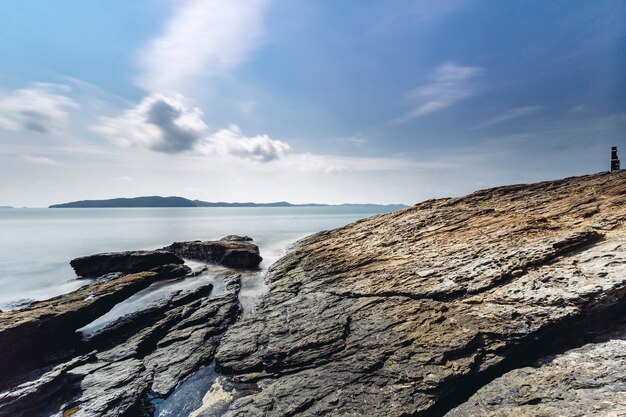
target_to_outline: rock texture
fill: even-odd
[[[254,240],[251,237],[247,236],[232,235],[229,235],[220,239],[220,241],[241,241],[250,242]]]
[[[135,273],[149,270],[163,265],[172,264],[183,264],[184,262],[181,258],[172,253],[163,251],[127,251],[123,252],[102,253],[73,259],[70,264],[78,276],[85,277],[99,277],[103,275],[115,272],[130,273]]]
[[[172,265],[171,268],[162,268],[160,272],[145,272],[134,274],[84,287],[74,292],[43,301],[35,302],[25,309],[9,311],[0,313],[0,349],[2,357],[0,364],[0,388],[10,383],[22,374],[70,355],[77,349],[80,339],[76,331],[107,312],[115,305],[158,280],[171,277],[171,272],[179,269],[179,265]]]
[[[270,287],[253,314],[234,325],[225,335],[216,355],[217,368],[243,381],[256,381],[259,391],[233,401],[228,416],[287,416],[360,415],[377,416],[442,415],[490,380],[511,368],[522,367],[557,348],[583,329],[611,325],[614,316],[619,316],[626,296],[626,171],[524,185],[502,187],[480,191],[465,197],[427,201],[395,213],[372,217],[333,231],[319,233],[301,241],[293,250],[271,267],[267,278]],[[618,349],[611,347],[589,355],[607,354],[619,363]],[[605,378],[609,385],[626,374]]]
[[[238,298],[240,287],[240,277],[236,275],[225,279],[225,290],[213,298],[208,296],[211,291],[211,284],[191,291],[173,294],[170,299],[152,308],[109,325],[89,340],[84,348],[91,351],[38,373],[36,377],[10,387],[0,394],[0,416],[22,416],[45,415],[61,410],[64,416],[134,416],[151,415],[152,411],[148,397],[166,396],[186,377],[203,365],[211,361],[222,336],[228,326],[236,320],[241,310]]]
[[[228,267],[242,269],[252,269],[257,268],[263,258],[259,254],[259,249],[256,245],[249,242],[247,237],[231,235],[219,241],[200,241],[176,242],[164,248],[162,250],[172,252],[184,258],[222,265]]]
[[[543,360],[532,366],[514,370],[496,379],[481,389],[465,403],[448,413],[446,417],[480,416],[484,417],[561,416],[579,417],[596,416],[626,416],[626,336],[626,326],[621,326],[620,330],[609,337]]]

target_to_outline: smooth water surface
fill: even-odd
[[[264,270],[279,257],[290,244],[312,233],[342,226],[360,218],[388,211],[385,207],[281,207],[277,208],[119,208],[97,209],[1,209],[0,215],[0,310],[14,308],[30,300],[40,300],[74,290],[86,284],[85,280],[77,280],[68,262],[73,258],[100,252],[147,249],[155,249],[180,240],[214,240],[229,234],[249,235],[259,247],[264,260],[261,266]],[[262,283],[245,277],[241,295],[244,308],[249,308],[256,298]],[[212,279],[217,274],[224,275],[228,271],[215,269],[204,279]]]

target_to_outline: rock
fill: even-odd
[[[246,236],[233,235],[229,235],[220,239],[220,241],[241,241],[250,242],[254,240],[250,237]]]
[[[486,417],[541,416],[617,416],[626,415],[626,385],[625,381],[626,357],[626,326],[622,326],[619,330],[604,340],[600,339],[579,348],[569,350],[562,354],[545,358],[529,367],[512,370],[483,387],[466,402],[446,414],[446,417],[482,416]]]
[[[610,326],[626,299],[626,171],[526,185],[509,186],[480,191],[465,197],[427,201],[394,213],[372,217],[332,231],[322,232],[301,241],[293,250],[271,267],[267,277],[269,288],[252,314],[234,325],[223,338],[216,355],[217,369],[242,381],[258,383],[258,391],[233,401],[227,416],[275,416],[366,415],[371,416],[442,415],[469,394],[508,369],[527,365],[537,358],[538,347],[559,350],[563,341],[593,326]]]
[[[256,269],[262,260],[257,246],[251,243],[245,241],[231,240],[223,241],[200,241],[176,242],[162,249],[162,250],[172,252],[184,258],[222,265],[227,267],[243,269]]]
[[[75,416],[140,415],[148,392],[153,396],[167,396],[185,378],[200,367],[212,361],[216,349],[224,332],[237,318],[241,311],[238,298],[240,287],[240,276],[233,276],[225,279],[227,288],[215,298],[206,298],[206,288],[201,288],[176,297],[171,304],[171,309],[155,317],[139,331],[129,336],[127,340],[108,349],[96,353],[96,362],[80,366],[68,371],[69,374],[84,375],[81,384],[82,393],[70,403],[77,408]]]
[[[12,416],[23,415],[28,416],[42,414],[43,411],[50,415],[57,411],[59,406],[67,399],[64,393],[71,390],[67,388],[75,385],[79,382],[78,378],[71,378],[67,372],[68,370],[85,363],[90,359],[89,355],[75,357],[69,361],[53,367],[45,371],[34,380],[28,381],[5,392],[0,392],[0,416]]]
[[[184,379],[201,366],[210,363],[224,332],[237,318],[242,311],[237,297],[240,289],[240,276],[225,277],[225,289],[214,298],[209,297],[211,284],[189,291],[179,292],[161,304],[119,320],[103,329],[83,347],[94,351],[31,375],[27,381],[8,386],[4,392],[0,392],[0,415],[16,416],[49,415],[60,410],[62,414],[76,417],[113,416],[127,415],[138,416],[152,416],[149,397],[167,395]],[[119,279],[126,279],[133,276],[129,275]]]
[[[70,264],[78,276],[85,277],[97,277],[114,272],[131,273],[135,273],[149,270],[167,264],[182,264],[185,262],[173,253],[162,251],[129,251],[125,252],[102,253],[73,259]]]
[[[72,355],[79,345],[80,338],[76,331],[107,312],[115,305],[148,286],[164,276],[156,272],[143,272],[83,287],[76,291],[47,300],[32,303],[28,308],[0,313],[0,343],[3,359],[0,363],[0,388],[11,382],[23,373],[36,369],[47,364],[56,362]]]

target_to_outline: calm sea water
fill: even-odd
[[[229,234],[250,235],[259,247],[264,260],[261,267],[266,268],[282,254],[291,243],[314,232],[341,226],[363,217],[388,211],[382,207],[297,207],[293,208],[163,208],[99,209],[0,209],[0,309],[4,310],[22,305],[29,300],[40,300],[74,290],[87,283],[83,280],[77,280],[68,262],[73,258],[100,252],[158,248],[180,240],[207,240],[218,239]],[[261,290],[262,282],[248,275],[242,293],[243,307],[249,309]],[[205,280],[229,272],[219,268],[214,268],[201,279]],[[152,295],[139,303],[153,301],[159,291],[153,291]],[[188,286],[199,285],[199,281],[183,284]],[[138,300],[129,300],[131,305]]]

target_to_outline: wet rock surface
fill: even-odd
[[[225,278],[225,289],[219,294],[210,298],[211,284],[193,290],[174,293],[170,299],[152,308],[119,320],[102,329],[83,345],[77,347],[85,352],[64,362],[28,375],[24,382],[8,386],[0,394],[0,416],[22,416],[45,415],[61,410],[68,415],[79,416],[92,416],[151,415],[152,410],[148,398],[166,396],[183,380],[201,366],[211,362],[222,335],[230,324],[236,320],[242,310],[237,297],[240,289],[240,279],[238,275]]]
[[[260,255],[258,246],[248,241],[252,238],[233,235],[230,235],[218,241],[198,241],[176,242],[162,249],[176,254],[184,258],[222,265],[228,267],[242,269],[256,269],[262,260]]]
[[[127,273],[125,274],[147,271],[154,268],[169,264],[183,264],[184,262],[181,258],[170,252],[162,251],[128,251],[124,252],[118,252],[102,253],[73,259],[70,264],[78,276],[83,277],[99,277],[106,274],[117,272]]]
[[[128,275],[115,279],[86,286],[74,292],[47,300],[36,302],[24,309],[4,312],[0,313],[0,342],[2,357],[0,364],[0,387],[4,387],[21,374],[72,355],[78,348],[80,337],[76,334],[76,330],[94,320],[108,311],[115,305],[156,281],[171,276],[171,271],[179,266],[174,264],[171,269],[163,268],[161,272],[145,272]]]
[[[159,281],[176,282],[182,278],[197,276],[176,254],[160,251],[95,254],[73,260],[72,265],[79,274],[101,276],[98,280],[71,293],[31,304],[28,308],[0,313],[0,416],[31,416],[61,414],[65,416],[150,416],[153,411],[151,399],[167,396],[186,378],[201,367],[211,363],[222,336],[228,327],[240,316],[242,308],[238,298],[241,286],[240,274],[222,277],[223,289],[216,295],[210,282],[170,292],[146,307],[108,322],[83,337],[78,330],[109,312],[118,304]],[[127,274],[143,268],[141,272]],[[158,287],[169,283],[159,282]]]
[[[490,401],[508,408],[520,395],[514,386],[522,377],[513,378],[503,387],[489,389],[489,381],[511,369],[524,367],[541,357],[561,350],[572,337],[591,328],[609,328],[622,316],[626,294],[626,171],[526,185],[517,185],[481,191],[459,198],[426,201],[404,210],[359,221],[345,227],[308,237],[269,269],[269,289],[253,314],[234,325],[225,335],[216,354],[217,369],[242,381],[256,382],[260,391],[234,400],[227,416],[279,416],[366,415],[370,416],[443,415],[485,386],[467,405],[452,411],[453,415],[505,415],[483,405]],[[619,339],[606,346],[592,345],[565,359],[574,370],[578,360],[583,367],[602,356],[617,366],[622,362]],[[611,389],[626,379],[622,365],[599,382],[603,390],[578,390],[562,399],[588,395],[582,403],[592,405],[594,396],[613,391],[607,410],[622,394]],[[568,384],[549,387],[550,377],[533,379],[543,390],[546,399],[557,396]]]

